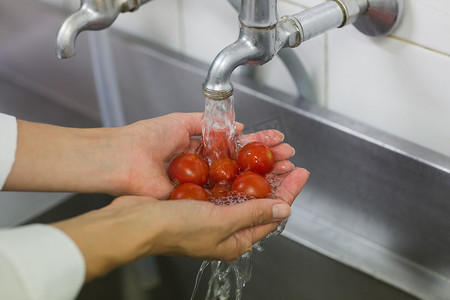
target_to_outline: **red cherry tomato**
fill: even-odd
[[[266,145],[258,142],[254,142],[246,145],[239,151],[237,161],[240,171],[244,171],[249,170],[263,175],[268,173],[272,171],[274,167],[275,161],[275,156],[271,149]]]
[[[175,188],[172,193],[170,197],[171,200],[185,199],[189,199],[207,201],[209,200],[209,195],[207,191],[202,187],[198,185],[191,183],[184,183]]]
[[[222,184],[218,184],[209,190],[213,198],[221,198],[230,196],[231,192],[231,185]]]
[[[234,180],[239,173],[238,166],[236,161],[226,157],[219,160],[215,160],[211,163],[210,170],[210,180],[214,183],[219,183],[230,182]]]
[[[206,184],[209,176],[209,168],[205,160],[199,156],[194,154],[189,153],[185,153],[178,156],[173,159],[169,166],[168,173],[170,179],[176,184],[190,183],[194,183],[200,185]]]
[[[252,198],[264,198],[269,196],[271,192],[271,187],[269,183],[264,176],[254,172],[250,171],[245,171],[236,178],[232,185],[232,191],[236,193],[243,193]]]

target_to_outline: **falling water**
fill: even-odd
[[[277,230],[271,233],[262,240],[253,245],[253,252],[247,252],[233,262],[213,261],[203,261],[197,275],[193,291],[190,300],[195,300],[197,291],[203,274],[209,264],[211,267],[211,276],[208,282],[208,287],[205,300],[227,300],[232,299],[233,295],[236,300],[242,299],[243,289],[248,281],[249,282],[251,278],[253,265],[253,253],[262,252],[264,249],[264,241],[271,237],[282,233],[288,220],[284,220],[278,227]]]
[[[193,292],[190,299],[194,300],[203,274],[209,264],[211,267],[211,276],[208,282],[208,287],[205,300],[227,300],[234,296],[234,299],[239,300],[242,298],[242,292],[247,282],[251,279],[252,269],[253,252],[249,252],[247,252],[233,262],[213,261],[204,261],[201,265],[197,275]],[[212,149],[225,148],[228,156],[234,158],[239,146],[236,137],[234,103],[233,97],[220,101],[206,99],[204,116],[202,126],[202,135],[203,143],[202,154],[210,161],[218,158],[216,152]],[[263,244],[264,240],[274,235],[280,234],[283,230],[286,223],[286,220],[280,224],[276,231],[270,234],[264,239],[253,246],[254,252],[260,252],[264,249]],[[246,199],[235,196],[231,198],[217,199],[214,202],[218,205],[231,205],[245,201]],[[276,193],[279,183],[277,176],[268,177],[268,179],[272,187],[272,194]]]
[[[236,133],[235,123],[234,100],[232,95],[231,97],[221,101],[217,101],[206,99],[204,115],[202,121],[202,136],[203,144],[202,153],[208,160],[212,160],[220,158],[216,155],[224,154],[229,157],[234,158],[236,154],[236,141],[235,137]],[[225,153],[221,153],[217,150],[225,151]]]

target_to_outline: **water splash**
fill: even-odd
[[[233,289],[234,290],[234,295],[236,300],[240,300],[242,297],[242,291],[246,284],[251,278],[253,264],[252,262],[253,256],[251,252],[247,252],[235,261],[231,262],[213,261],[211,264],[212,274],[208,284],[208,290],[205,300],[226,300],[231,298]],[[235,280],[233,287],[232,279],[233,275]]]
[[[277,230],[271,233],[262,240],[253,245],[253,252],[248,252],[244,254],[235,261],[231,262],[215,261],[203,261],[197,275],[192,295],[190,299],[194,300],[203,274],[209,264],[211,267],[211,276],[208,282],[208,287],[205,300],[228,300],[232,297],[237,300],[242,298],[243,289],[247,283],[251,278],[253,265],[252,261],[254,252],[262,252],[264,249],[264,241],[272,236],[280,234],[284,229],[287,219],[278,226]],[[220,101],[206,99],[205,106],[205,110],[202,122],[202,146],[200,149],[201,155],[207,159],[209,164],[214,160],[219,159],[224,155],[230,158],[235,159],[238,148],[242,146],[236,136],[234,104],[234,100],[231,96],[230,98]],[[213,202],[217,205],[232,205],[246,201],[248,198],[239,194],[232,194],[231,196],[216,198]],[[268,175],[267,178],[271,186],[271,197],[275,196],[281,181],[276,175]]]
[[[194,287],[190,300],[194,300],[200,283],[202,276],[206,268],[210,263],[210,261],[203,261],[197,274]]]
[[[233,262],[213,261],[203,261],[197,275],[193,292],[191,296],[190,300],[195,300],[197,291],[203,274],[207,266],[211,265],[211,276],[208,282],[208,288],[204,300],[227,300],[232,299],[233,295],[236,300],[242,299],[243,289],[247,283],[251,278],[253,266],[253,257],[254,253],[260,252],[264,251],[264,242],[269,238],[281,234],[285,227],[287,222],[287,219],[280,223],[277,229],[255,244],[252,247],[253,252],[247,252]]]

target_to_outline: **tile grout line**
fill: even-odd
[[[397,36],[389,35],[388,37],[398,41],[402,42],[415,46],[422,48],[429,51],[433,52],[437,54],[442,55],[449,57],[450,57],[450,53],[447,53],[443,51],[437,50],[427,46],[411,41]]]

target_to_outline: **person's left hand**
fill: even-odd
[[[104,193],[114,195],[136,195],[153,197],[159,199],[167,199],[173,187],[167,175],[167,169],[170,162],[175,156],[188,151],[194,152],[200,144],[200,138],[202,127],[202,113],[174,113],[160,117],[137,122],[127,126],[116,128],[101,128],[85,129],[69,128],[22,121],[18,120],[18,137],[16,159],[4,187],[5,190],[92,193]],[[287,160],[294,154],[294,149],[287,144],[280,144],[284,136],[278,130],[267,130],[242,137],[250,141],[260,141],[273,148],[277,161],[274,173],[284,173],[293,169],[293,165]],[[243,128],[242,124],[236,122],[236,132],[241,132]]]
[[[113,160],[116,167],[115,174],[119,180],[111,186],[113,195],[141,195],[154,197],[160,199],[166,199],[173,188],[172,184],[167,174],[167,168],[172,158],[181,153],[195,150],[200,143],[202,113],[192,113],[186,114],[175,113],[164,116],[137,122],[119,129],[120,130],[113,155]]]
[[[218,259],[226,261],[232,261],[251,249],[252,245],[277,228],[281,221],[290,215],[290,207],[309,177],[309,172],[304,169],[296,168],[281,176],[280,186],[274,199],[255,199],[231,206],[219,206],[207,201],[189,200],[176,200],[160,201],[149,197],[127,196],[120,197],[104,208],[92,211],[74,218],[53,224],[67,234],[76,244],[82,253],[86,263],[86,280],[102,275],[114,268],[144,256],[155,255],[173,255],[193,257],[211,260]]]
[[[117,144],[113,160],[117,168],[115,173],[119,178],[118,190],[113,190],[112,194],[121,195],[138,195],[149,196],[161,199],[167,199],[173,187],[167,173],[167,169],[170,162],[175,156],[185,152],[194,152],[200,144],[201,126],[202,113],[174,113],[168,115],[135,123],[120,129],[120,144]],[[267,130],[242,137],[249,141],[260,141],[271,147],[275,154],[277,161],[274,172],[278,174],[288,172],[293,169],[293,165],[287,161],[294,153],[293,148],[286,144],[279,144],[284,138],[283,134],[276,130]],[[237,123],[237,132],[242,131],[244,125]]]

